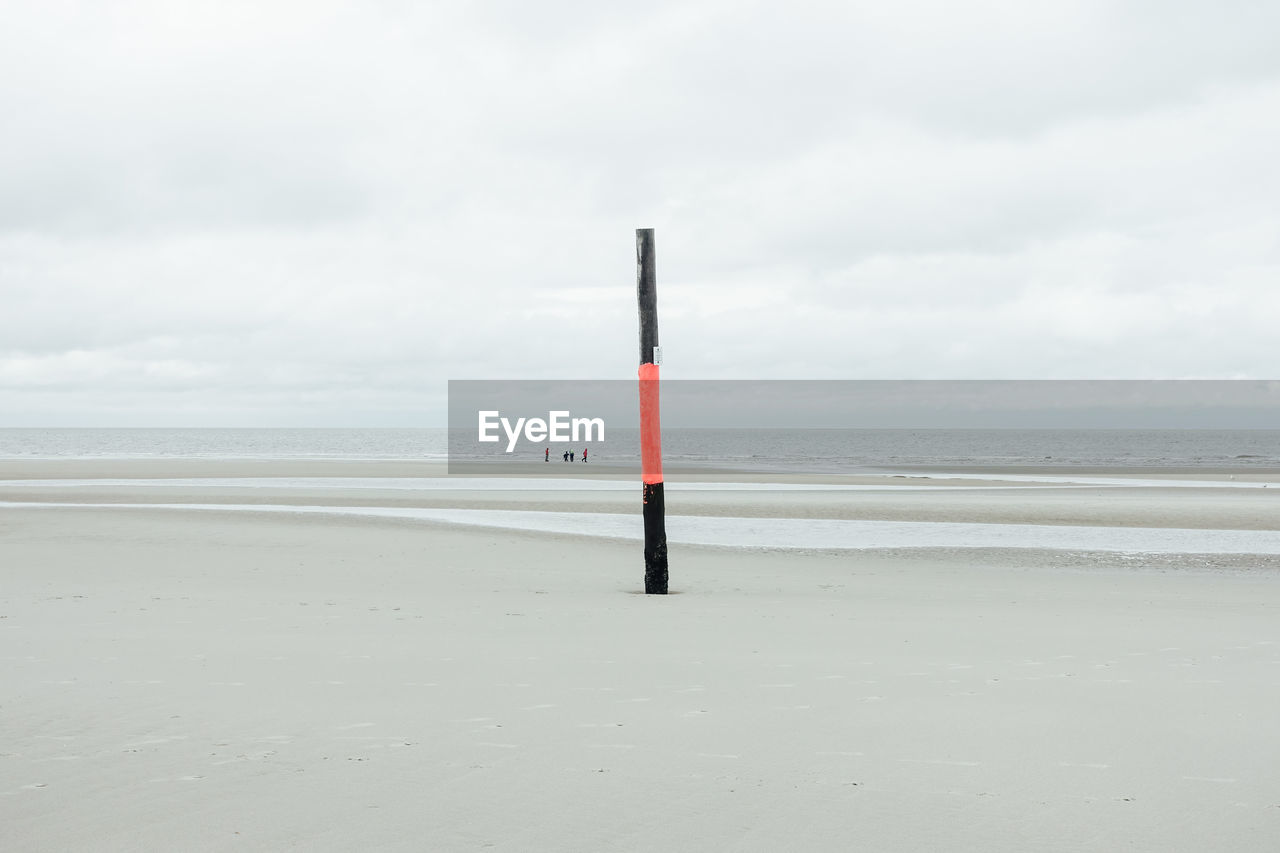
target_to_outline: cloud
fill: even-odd
[[[1262,3],[900,4],[679,2],[650,5],[328,3],[29,4],[13,10],[0,41],[0,108],[9,116],[0,186],[0,422],[413,423],[439,415],[445,378],[627,377],[635,374],[634,227],[658,228],[659,296],[667,374],[683,378],[1266,377],[1279,310],[1275,151],[1280,145],[1280,57],[1270,43],[1280,12]]]

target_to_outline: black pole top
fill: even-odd
[[[636,229],[637,275],[637,286],[640,326],[640,364],[653,363],[654,348],[659,346],[656,297],[656,265],[654,228]]]

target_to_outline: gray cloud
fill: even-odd
[[[446,377],[627,377],[634,374],[633,228],[657,226],[663,340],[671,377],[1119,378],[1271,377],[1272,334],[1279,318],[1275,150],[1280,144],[1280,57],[1270,43],[1280,12],[1266,3],[870,4],[681,2],[660,4],[380,4],[25,4],[9,11],[0,42],[0,109],[8,116],[0,185],[0,423],[414,423],[440,415]]]

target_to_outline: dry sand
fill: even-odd
[[[1062,554],[1056,551],[947,549],[830,553],[675,547],[671,559],[674,596],[640,596],[641,556],[633,543],[381,519],[165,509],[0,507],[0,842],[5,850],[674,850],[1271,851],[1280,847],[1280,745],[1273,718],[1280,701],[1280,577],[1271,558]],[[1275,529],[1277,490],[1137,489],[912,492],[673,492],[669,513],[859,518],[977,518],[1004,523],[1096,523]],[[626,510],[630,494],[362,491],[0,485],[0,500],[308,502]],[[62,466],[65,477],[332,476],[331,466],[251,464]],[[51,477],[49,466],[4,464],[0,479]],[[348,476],[432,476],[374,464]]]

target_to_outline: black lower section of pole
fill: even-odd
[[[643,485],[644,552],[645,568],[645,594],[660,594],[664,595],[668,593],[668,559],[665,526],[664,488],[662,483]]]

